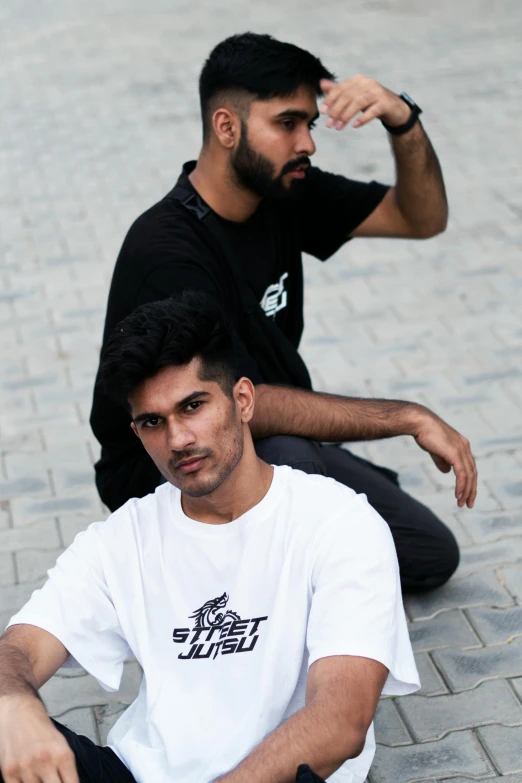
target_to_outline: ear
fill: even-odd
[[[237,143],[240,136],[241,124],[238,115],[226,108],[222,107],[215,111],[212,117],[212,124],[214,132],[220,144],[227,149],[232,149]]]
[[[239,409],[239,413],[242,423],[248,423],[252,418],[255,405],[255,388],[250,379],[243,377],[236,382],[233,394]]]
[[[132,430],[134,433],[138,438],[140,437],[139,434],[138,430],[133,420],[130,424]]]

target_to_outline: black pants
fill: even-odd
[[[441,586],[452,576],[459,563],[459,550],[453,534],[428,508],[402,490],[393,471],[376,466],[335,445],[324,446],[301,438],[290,436],[277,436],[255,441],[257,455],[270,464],[287,465],[311,474],[319,474],[330,477],[360,493],[366,494],[369,502],[389,525],[396,547],[403,590],[407,592],[422,592]]]
[[[135,779],[128,769],[118,757],[110,748],[97,746],[89,738],[77,734],[61,724],[53,720],[55,727],[63,734],[75,756],[78,775],[81,783],[136,783]],[[296,783],[325,783],[322,779],[312,771],[308,765],[300,765],[297,770]],[[4,782],[0,773],[0,783]]]

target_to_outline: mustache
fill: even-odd
[[[181,462],[191,459],[207,457],[212,455],[212,450],[208,448],[203,449],[186,449],[175,453],[168,461],[168,468],[171,470],[175,470]]]
[[[290,161],[284,166],[281,172],[280,177],[292,171],[301,165],[309,165],[310,163],[308,156],[300,156],[300,157]]]

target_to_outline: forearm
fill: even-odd
[[[351,398],[309,391],[296,388],[261,384],[256,387],[256,401],[254,415],[250,425],[254,439],[278,435],[294,435],[322,442],[341,442],[380,439],[408,434],[415,435],[421,419],[431,414],[423,406],[403,401]]]
[[[348,725],[344,715],[337,715],[324,704],[316,705],[312,703],[296,713],[261,742],[237,767],[217,780],[221,783],[294,783],[299,764],[307,764],[322,778],[330,777],[348,758],[356,757],[361,751],[361,734]]]
[[[444,230],[447,222],[448,208],[443,176],[439,162],[433,147],[420,122],[417,122],[413,129],[401,136],[390,135],[391,144],[396,163],[396,184],[394,193],[398,209],[404,218],[412,227],[419,238],[432,236]]]
[[[36,700],[40,701],[37,682],[34,675],[30,662],[24,653],[16,646],[3,639],[0,643],[0,700],[6,697],[27,696],[32,697]]]

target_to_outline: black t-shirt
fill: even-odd
[[[242,265],[247,280],[266,314],[297,350],[303,329],[303,280],[301,255],[304,251],[324,261],[346,242],[349,234],[372,213],[387,192],[387,186],[374,182],[362,183],[310,167],[304,180],[300,182],[295,196],[278,200],[265,199],[245,223],[233,223],[216,216],[231,248]],[[179,202],[166,197],[141,215],[130,228],[120,252],[111,282],[103,341],[119,322],[142,303],[163,299],[182,289],[189,288],[202,290],[214,296],[226,306],[240,336],[244,338],[229,275],[224,268],[222,249],[210,231]],[[135,437],[130,430],[128,412],[108,399],[96,387],[91,416],[91,426],[102,447],[102,463],[121,458],[135,443]],[[285,382],[284,378],[264,377],[253,348],[237,337],[238,368],[254,382]],[[188,176],[196,164],[192,161],[184,166],[177,184],[194,193]]]

